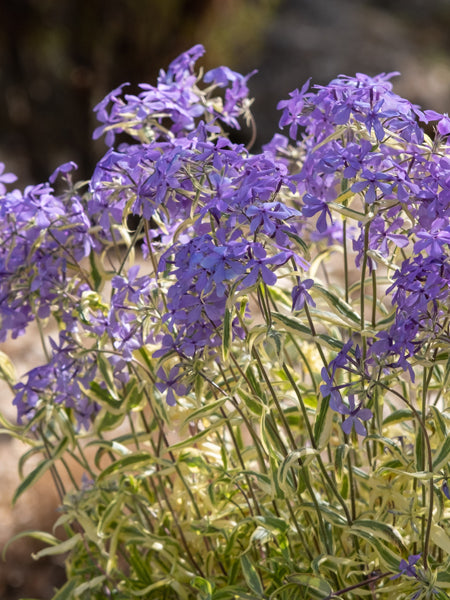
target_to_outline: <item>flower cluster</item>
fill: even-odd
[[[56,317],[65,320],[65,327],[70,328],[76,325],[67,307],[67,297],[63,306],[58,306],[66,286],[81,289],[84,285],[82,280],[75,281],[71,276],[72,270],[84,258],[88,257],[95,246],[90,231],[90,222],[81,198],[75,193],[65,196],[56,196],[48,183],[27,187],[22,194],[18,189],[1,196],[0,210],[1,228],[0,259],[0,340],[4,341],[8,332],[12,333],[13,338],[24,333],[27,325],[37,317],[46,319],[53,310]]]
[[[308,84],[292,93],[290,100],[280,102],[279,107],[283,111],[279,126],[289,126],[289,135],[296,141],[300,126],[303,132],[297,145],[306,157],[296,178],[302,201],[302,214],[307,220],[316,215],[315,232],[328,239],[335,227],[342,226],[341,214],[357,222],[359,231],[353,236],[353,249],[356,253],[356,266],[364,273],[387,268],[393,270],[392,281],[386,292],[392,299],[395,315],[388,328],[379,327],[375,321],[366,324],[363,313],[360,318],[364,328],[377,329],[376,335],[367,339],[367,361],[377,368],[408,370],[414,380],[413,364],[417,356],[430,356],[438,344],[448,339],[448,313],[450,218],[450,162],[447,143],[448,117],[433,111],[424,111],[393,92],[390,79],[396,72],[371,78],[360,74],[353,78],[341,76],[324,87],[316,85],[316,91],[310,91]],[[433,142],[425,138],[421,124],[436,122],[436,135]]]
[[[278,133],[257,153],[232,140],[232,130],[253,122],[248,94],[248,78],[223,66],[203,74],[194,69],[204,50],[196,45],[161,71],[155,85],[141,84],[136,94],[126,93],[127,83],[113,90],[95,109],[100,124],[93,137],[105,136],[108,148],[87,183],[72,183],[73,162],[60,166],[44,185],[6,191],[15,178],[0,165],[0,341],[21,335],[34,320],[39,328],[47,361],[11,384],[19,423],[45,438],[46,461],[36,477],[69,449],[94,482],[66,501],[67,523],[77,520],[86,497],[82,528],[91,520],[89,539],[103,564],[91,583],[79,578],[79,594],[98,583],[105,598],[116,577],[141,597],[164,586],[179,597],[180,581],[215,598],[204,573],[214,573],[227,591],[222,597],[287,597],[305,587],[319,597],[340,596],[396,573],[413,592],[419,583],[434,593],[449,583],[439,565],[449,546],[447,510],[450,447],[446,408],[450,367],[450,157],[448,116],[421,109],[392,92],[391,74],[341,76],[324,86],[305,85],[280,103],[280,128],[288,128],[289,137]],[[112,463],[96,475],[77,439],[94,435],[96,468],[107,454]],[[171,445],[167,431],[179,416],[189,436]],[[61,177],[67,190],[58,195],[52,186]],[[80,566],[90,559],[79,542]],[[133,567],[117,574],[124,556]],[[128,430],[109,440],[127,418]],[[263,557],[263,568],[253,564],[253,553]],[[169,497],[181,493],[175,511]],[[422,128],[434,124],[433,140]],[[110,557],[120,545],[121,560]],[[208,569],[201,568],[206,550]]]

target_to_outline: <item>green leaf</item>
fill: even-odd
[[[35,447],[39,447],[40,443],[38,440],[32,439],[23,434],[23,428],[19,426],[14,426],[9,424],[0,413],[0,423],[7,426],[0,428],[0,435],[7,435],[22,442],[23,444]]]
[[[244,392],[240,387],[236,391],[238,395],[243,401],[248,410],[256,416],[260,417],[265,409],[265,407],[261,400],[255,396],[249,395]]]
[[[222,357],[224,362],[227,363],[228,360],[232,337],[232,311],[226,307],[223,322],[222,348]]]
[[[314,289],[321,294],[330,305],[334,308],[343,316],[348,319],[356,325],[360,325],[361,321],[361,317],[357,312],[353,310],[352,306],[350,305],[341,298],[320,284],[315,282]]]
[[[351,534],[364,539],[373,547],[382,563],[390,570],[396,572],[398,571],[401,557],[394,553],[386,544],[370,531],[365,528],[359,528],[353,525],[352,525],[348,531]]]
[[[127,456],[125,455],[131,454],[131,450],[125,446],[114,440],[95,440],[88,443],[86,447],[93,446],[98,446],[98,450],[95,454],[94,463],[96,467],[100,469],[100,461],[106,452],[113,453],[117,453],[122,456]]]
[[[332,312],[314,308],[310,308],[310,313],[314,320],[323,324],[328,324],[333,325],[339,327],[350,327],[355,330],[356,324],[352,321],[343,317]]]
[[[74,600],[74,592],[76,588],[79,584],[79,577],[72,578],[72,576],[66,583],[52,598],[52,600]]]
[[[441,447],[439,453],[434,457],[433,464],[433,472],[437,472],[443,467],[447,465],[450,459],[450,436],[445,438],[445,440]]]
[[[223,397],[218,400],[207,404],[189,413],[189,414],[183,422],[181,427],[183,427],[190,422],[200,419],[215,413],[223,404],[227,401],[228,397]]]
[[[23,480],[18,487],[15,492],[12,501],[13,506],[20,496],[30,487],[51,467],[53,463],[53,459],[45,459],[37,465]]]
[[[337,475],[340,477],[342,476],[342,473],[347,456],[349,448],[349,446],[345,444],[341,444],[336,448],[335,455],[335,467]]]
[[[432,524],[430,534],[431,539],[433,542],[435,544],[449,555],[450,555],[450,538],[446,532],[443,528],[436,524]]]
[[[292,330],[303,338],[311,341],[312,335],[310,328],[304,325],[298,318],[282,314],[272,310],[272,317],[277,320],[281,322],[288,330]]]
[[[119,398],[117,394],[117,390],[114,381],[113,370],[111,365],[103,353],[99,352],[97,354],[97,363],[103,379],[112,398],[116,403],[119,402]]]
[[[415,467],[416,471],[422,471],[425,466],[425,458],[424,441],[423,432],[420,430],[416,436],[415,445]]]
[[[110,410],[107,408],[103,408],[97,416],[95,422],[95,427],[97,432],[102,433],[106,431],[110,431],[116,429],[121,425],[124,420],[126,416],[126,412],[119,410]]]
[[[269,530],[262,526],[258,526],[253,532],[250,539],[250,544],[254,544],[256,542],[263,544],[268,542],[273,539],[273,534]]]
[[[263,524],[265,528],[276,534],[286,534],[289,528],[289,524],[283,519],[277,517],[269,516],[264,516],[258,515],[254,518],[256,522]]]
[[[285,315],[272,310],[272,316],[274,320],[277,320],[283,324],[287,331],[299,338],[312,343],[317,342],[318,339],[326,346],[333,350],[340,351],[344,345],[342,341],[338,340],[333,337],[326,334],[319,334],[315,336],[311,332],[310,328],[304,325],[301,320],[295,317]]]
[[[261,388],[260,385],[259,379],[255,376],[254,370],[252,369],[251,365],[249,365],[246,370],[246,376],[249,382],[250,382],[251,388],[255,394],[258,398],[263,398],[264,396]]]
[[[213,596],[213,600],[255,600],[255,596],[247,593],[241,588],[237,586],[229,586],[226,588],[222,589],[215,592]]]
[[[399,549],[406,553],[406,548],[403,542],[403,540],[399,532],[393,527],[385,523],[379,521],[364,519],[356,519],[351,526],[358,528],[358,530],[366,530],[377,537],[394,544],[399,547]]]
[[[328,444],[332,431],[333,417],[333,413],[329,408],[329,397],[325,398],[319,396],[314,425],[314,438],[318,449],[321,450]]]
[[[99,475],[97,481],[99,482],[111,475],[125,471],[128,473],[133,470],[141,468],[146,465],[153,464],[154,462],[153,456],[146,452],[137,452],[126,456],[107,466]]]
[[[195,443],[203,439],[222,426],[225,425],[228,420],[227,418],[221,418],[216,421],[211,425],[193,436],[172,445],[167,449],[171,451],[176,450],[188,447],[192,447]]]
[[[336,509],[332,508],[328,505],[323,503],[319,503],[320,511],[324,519],[333,525],[340,527],[344,527],[348,526],[348,522],[344,514],[339,513]],[[304,502],[301,507],[308,510],[313,514],[317,512],[317,507],[315,504],[308,502]]]
[[[12,386],[16,383],[16,374],[14,365],[9,356],[2,351],[0,351],[0,379],[4,379],[8,384]]]
[[[319,454],[319,450],[307,447],[306,447],[299,450],[289,452],[280,465],[279,474],[279,482],[282,489],[286,490],[286,483],[289,472],[292,468],[300,469],[306,466],[313,458]]]
[[[285,455],[286,451],[282,441],[278,433],[277,426],[271,414],[267,412],[263,412],[260,421],[260,433],[262,446],[268,455],[272,452],[278,453],[281,456]]]
[[[387,416],[383,421],[383,426],[391,425],[409,420],[413,417],[413,413],[408,407],[403,409],[399,409],[394,411]]]
[[[212,595],[214,588],[210,581],[207,580],[199,576],[197,576],[192,579],[190,583],[192,587],[200,592],[200,600],[211,600]]]
[[[80,596],[86,592],[86,591],[91,590],[100,585],[107,579],[107,576],[102,574],[87,581],[81,584],[76,588],[75,593],[75,597],[84,597]]]
[[[434,478],[434,473],[427,471],[408,471],[388,466],[382,466],[376,471],[381,474],[386,472],[399,474],[422,481],[428,481]],[[396,464],[396,461],[393,462]]]
[[[290,583],[294,583],[299,586],[306,588],[303,597],[310,599],[324,599],[328,598],[332,595],[333,591],[327,581],[317,576],[310,574],[296,574],[298,573],[285,577]]]
[[[77,533],[66,540],[55,545],[50,546],[43,549],[37,552],[32,554],[33,559],[38,559],[44,556],[63,554],[71,550],[80,542],[82,542],[82,537],[80,533]]]
[[[52,451],[52,455],[51,457],[52,461],[56,461],[65,451],[69,445],[70,440],[68,436],[64,436],[60,441],[57,447]]]
[[[47,532],[41,531],[28,530],[19,533],[7,541],[2,551],[2,559],[5,560],[7,550],[11,544],[19,539],[26,537],[30,537],[37,540],[49,545],[57,545],[60,540],[53,535]]]
[[[138,597],[147,596],[151,592],[159,588],[164,587],[170,586],[173,582],[173,578],[165,578],[151,584],[140,590],[135,590],[127,589],[127,592],[131,594],[134,597]]]
[[[268,473],[271,478],[272,494],[278,499],[285,499],[285,494],[280,486],[279,479],[279,464],[278,459],[276,459],[272,452],[269,456],[270,463],[270,467]]]
[[[370,434],[364,438],[364,443],[374,440],[384,448],[386,447],[389,448],[390,452],[394,455],[399,459],[403,459],[403,455],[401,450],[395,440],[376,434]],[[404,462],[400,463],[404,465]]]
[[[125,498],[125,494],[115,494],[113,499],[108,505],[102,514],[101,518],[98,524],[97,529],[98,536],[101,537],[106,536],[108,532],[107,531],[110,525],[116,520],[120,513],[121,513]]]
[[[436,428],[444,439],[448,436],[448,432],[446,422],[438,407],[432,405],[429,410],[433,413],[433,417],[436,425]]]
[[[115,414],[121,414],[123,404],[122,400],[118,399],[117,393],[115,391],[115,399],[110,392],[110,388],[106,389],[97,382],[93,380],[90,384],[88,391],[86,390],[88,396],[92,397],[94,401],[100,402],[107,405],[107,410]]]
[[[449,589],[450,587],[450,570],[446,570],[444,571],[438,572],[436,577],[436,581],[441,588],[445,588]]]
[[[309,250],[308,246],[302,238],[296,234],[291,231],[287,230],[286,232],[289,238],[293,239],[297,244],[301,247],[306,259],[308,260],[309,254]]]
[[[259,598],[264,596],[264,589],[260,578],[258,573],[256,569],[246,554],[242,554],[240,558],[241,565],[245,579],[249,587],[254,594]]]
[[[107,276],[105,271],[101,262],[101,258],[97,252],[92,251],[89,255],[89,260],[91,269],[91,273],[94,286],[93,286],[96,291],[100,291],[103,286],[104,279],[110,279]]]

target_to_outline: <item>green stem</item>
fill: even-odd
[[[298,398],[304,421],[307,428],[311,444],[314,449],[318,449],[314,434],[308,418],[305,404],[304,404],[302,395],[286,364],[283,363],[283,369],[286,374],[297,397]],[[340,494],[334,481],[327,472],[321,456],[317,453],[317,460],[322,474],[327,483],[331,488],[337,499],[341,505],[345,513],[349,526],[353,523],[345,501]]]
[[[376,271],[374,268],[372,271],[372,328],[374,328],[375,329],[377,321],[376,318],[376,312],[377,290],[377,282]]]
[[[222,366],[219,364],[219,368],[224,378],[224,382],[228,390],[228,394],[204,374],[200,373],[201,375],[213,388],[217,390],[223,395],[227,396],[235,409],[242,418],[248,431],[250,434],[255,445],[258,456],[258,462],[261,469],[264,473],[267,473],[267,469],[263,452],[265,452],[258,436],[247,416],[241,408],[236,398],[233,394],[223,372]]]
[[[347,238],[347,220],[343,218],[343,242],[344,264],[344,277],[345,301],[348,305],[349,299],[349,284],[348,261]]]
[[[427,459],[429,471],[432,475],[433,469],[432,450],[427,430],[423,419],[424,413],[421,416],[414,406],[400,393],[394,389],[380,382],[377,382],[381,387],[399,398],[410,408],[418,422],[423,434],[427,452]],[[432,476],[429,483],[428,514],[428,518],[424,537],[422,558],[425,570],[428,570],[428,557],[432,523],[434,499],[434,479]]]
[[[311,334],[316,338],[317,334],[307,303],[305,303],[304,306],[305,313],[311,330]],[[324,366],[329,375],[329,369],[328,362],[326,358],[322,348],[316,339],[315,344],[317,349],[319,353]]]
[[[353,475],[352,463],[351,458],[351,453],[349,450],[347,457],[347,464],[349,480],[350,491],[351,507],[351,515],[352,520],[356,520],[356,487]],[[345,435],[346,443],[348,443],[348,436]]]
[[[252,351],[252,356],[256,359],[258,366],[260,372],[269,390],[283,425],[283,427],[291,445],[293,451],[296,447],[296,443],[294,437],[290,428],[283,410],[281,406],[276,393],[269,378],[259,355],[259,354],[254,347]]]
[[[368,254],[369,238],[369,234],[370,222],[365,224],[364,241],[364,248],[363,259],[361,269],[360,292],[360,327],[361,333],[365,328],[365,279],[367,266]],[[365,336],[362,336],[362,357],[361,359],[363,365],[366,357],[367,349],[367,344]]]

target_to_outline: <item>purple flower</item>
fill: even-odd
[[[117,275],[113,277],[111,284],[115,291],[112,297],[112,304],[117,307],[121,307],[125,302],[126,297],[131,303],[136,303],[143,297],[145,297],[150,285],[150,277],[145,276],[138,278],[138,273],[140,269],[140,265],[133,265],[128,272],[128,278]]]
[[[393,183],[386,183],[392,179],[390,174],[379,172],[374,172],[364,168],[361,175],[362,180],[358,181],[352,185],[351,189],[355,192],[361,192],[365,189],[365,199],[368,204],[373,204],[377,199],[377,189],[380,189],[383,194],[386,195],[390,193],[393,187]]]
[[[113,90],[101,101],[94,107],[94,112],[96,112],[97,120],[103,124],[95,129],[93,135],[93,139],[96,140],[106,131],[106,139],[105,139],[107,146],[112,146],[115,139],[115,132],[107,128],[113,123],[120,119],[116,116],[119,111],[119,107],[123,107],[124,103],[119,97],[122,92],[123,88],[131,84],[127,83],[122,84]],[[108,113],[107,108],[110,103],[112,104],[111,112]]]
[[[399,367],[409,371],[411,379],[414,383],[415,378],[414,371],[408,360],[409,357],[415,354],[416,346],[414,342],[418,329],[418,323],[413,319],[402,318],[399,316],[389,330],[383,330],[377,333],[377,339],[370,345],[368,354],[369,358],[372,363],[379,364],[385,369],[394,369]]]
[[[323,382],[320,387],[320,391],[324,399],[329,398],[329,405],[332,410],[336,412],[340,412],[344,406],[341,394],[339,390],[339,386],[335,385],[332,379],[328,373],[326,368],[323,366],[321,373]]]
[[[7,184],[12,183],[17,180],[17,176],[12,173],[3,173],[5,167],[4,163],[0,162],[0,194],[4,194],[6,191],[5,183]]]
[[[179,373],[180,369],[180,365],[173,366],[167,375],[165,370],[161,367],[158,369],[157,376],[159,380],[155,384],[158,390],[162,393],[166,392],[166,401],[169,406],[176,406],[176,401],[175,394],[178,396],[182,396],[186,394],[189,388],[181,382],[182,374]]]
[[[245,267],[242,263],[239,248],[232,244],[225,246],[215,246],[213,245],[211,249],[201,261],[200,265],[206,269],[210,274],[210,280],[215,283],[217,294],[222,297],[226,291],[225,282],[234,280],[245,272]],[[238,254],[234,253],[237,248]]]
[[[395,219],[386,229],[386,220],[380,216],[376,216],[370,224],[369,241],[369,245],[370,249],[377,250],[382,256],[387,258],[389,255],[389,250],[388,243],[389,241],[401,248],[408,246],[408,239],[405,235],[396,233],[395,232],[399,230],[403,224],[403,220],[400,218]]]
[[[380,99],[374,106],[365,102],[355,102],[355,106],[360,112],[355,112],[355,119],[362,122],[366,125],[368,133],[370,134],[373,128],[376,138],[380,143],[383,139],[385,134],[383,126],[380,119],[387,116],[386,114],[380,111],[380,109],[384,103],[384,99]]]
[[[205,74],[203,79],[207,83],[213,82],[220,87],[227,87],[223,105],[223,110],[217,111],[213,110],[214,114],[223,122],[237,129],[240,128],[237,118],[245,108],[245,104],[249,92],[247,84],[248,79],[258,71],[255,70],[245,76],[232,70],[227,67],[219,67],[209,71]]]
[[[327,217],[331,218],[331,213],[327,202],[308,193],[303,198],[302,214],[306,217],[311,217],[320,212],[315,226],[320,233],[324,233],[327,229]]]
[[[240,283],[241,288],[244,289],[255,285],[260,277],[266,285],[273,285],[277,282],[277,277],[273,271],[269,269],[268,265],[272,265],[276,266],[286,263],[289,259],[291,254],[287,252],[281,252],[274,256],[266,257],[266,251],[260,243],[255,243],[251,245],[251,257],[246,267],[251,270],[242,280]]]
[[[438,133],[443,136],[450,134],[450,118],[447,113],[441,114],[435,111],[431,110],[425,110],[424,114],[428,122],[429,121],[438,121],[437,128]]]
[[[286,206],[279,202],[266,202],[256,205],[249,206],[246,211],[246,215],[251,219],[250,228],[250,233],[255,233],[255,231],[259,230],[263,231],[266,235],[271,236],[275,233],[278,222],[285,222],[291,218],[300,215],[299,211]]]
[[[230,83],[235,81],[246,82],[249,77],[257,71],[254,71],[249,75],[245,77],[241,74],[232,70],[225,66],[221,66],[211,70],[206,73],[203,78],[204,82],[209,83],[214,83],[220,87],[226,87]]]
[[[399,564],[399,573],[390,578],[392,579],[396,579],[403,575],[417,579],[417,572],[415,567],[416,563],[421,559],[421,553],[415,555],[410,555],[407,561],[402,559]]]
[[[185,79],[188,76],[192,75],[195,63],[205,53],[205,49],[202,44],[197,44],[173,60],[170,64],[166,74],[162,69],[160,72],[158,82],[163,83],[169,83]]]
[[[311,94],[307,92],[310,82],[310,78],[302,87],[300,91],[297,89],[289,93],[290,100],[279,101],[276,109],[283,110],[279,123],[280,129],[290,124],[289,135],[293,140],[297,138],[298,125],[304,125],[305,121],[302,114],[306,102]]]
[[[362,422],[370,420],[373,416],[373,412],[368,409],[363,407],[361,402],[358,406],[355,406],[354,396],[349,394],[348,399],[349,404],[348,408],[344,403],[340,408],[339,412],[344,415],[350,415],[344,421],[341,426],[343,431],[348,435],[352,432],[353,427],[358,435],[365,436],[367,435],[367,431]]]
[[[423,250],[428,250],[429,256],[439,258],[442,254],[444,250],[444,246],[448,246],[450,243],[450,227],[448,224],[448,220],[443,218],[439,218],[434,220],[429,230],[419,230],[416,234],[419,239],[414,246],[414,251],[419,252]]]
[[[49,182],[52,183],[56,180],[60,173],[67,176],[72,170],[76,170],[78,168],[77,164],[73,161],[69,161],[57,167],[54,171],[50,176],[49,178]]]
[[[302,309],[305,303],[305,302],[313,307],[317,306],[308,291],[314,285],[314,281],[311,279],[305,279],[297,284],[293,289],[291,294],[292,296],[292,310],[298,311]]]

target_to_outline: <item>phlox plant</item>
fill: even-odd
[[[0,229],[0,340],[21,336],[33,322],[39,332],[46,360],[17,381],[11,361],[3,353],[1,372],[10,386],[19,419],[15,425],[2,418],[3,429],[30,446],[19,464],[23,478],[15,499],[48,471],[61,497],[54,532],[25,532],[47,543],[35,557],[64,553],[68,580],[55,599],[137,598],[223,600],[446,599],[450,589],[450,352],[450,117],[417,106],[393,92],[390,74],[341,76],[322,87],[307,82],[279,104],[281,131],[257,153],[233,140],[232,132],[245,124],[254,132],[247,77],[222,66],[204,73],[194,66],[205,50],[196,45],[160,72],[156,86],[143,84],[133,94],[122,84],[95,107],[99,123],[93,138],[104,135],[108,148],[88,181],[75,181],[75,163],[64,163],[44,184],[6,191],[15,176],[1,174]]]

